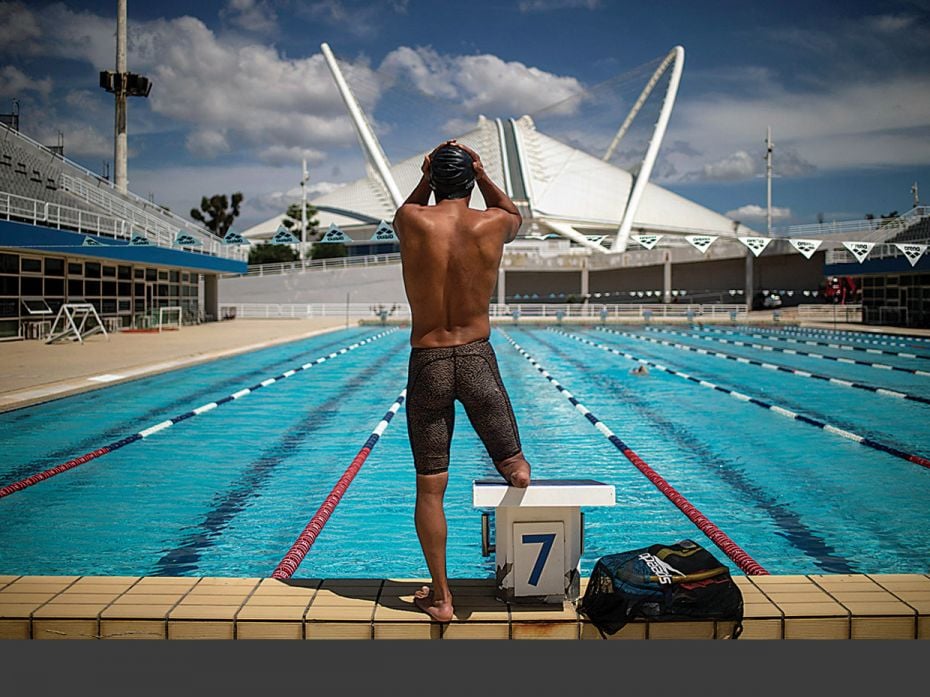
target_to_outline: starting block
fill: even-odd
[[[591,480],[533,480],[528,488],[514,488],[499,479],[473,481],[473,506],[477,508],[493,508],[495,519],[494,544],[490,543],[490,513],[482,513],[482,551],[486,557],[495,552],[497,597],[504,602],[535,602],[556,603],[578,600],[580,588],[580,561],[583,551],[584,519],[581,506],[612,506],[616,504],[614,486]]]

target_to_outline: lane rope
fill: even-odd
[[[767,571],[717,526],[711,521],[640,457],[612,431],[609,427],[582,404],[529,354],[504,331],[500,330],[508,342],[526,359],[600,432],[716,545],[748,575],[768,575]]]
[[[800,338],[793,338],[789,336],[781,336],[774,333],[764,334],[751,333],[747,331],[742,333],[713,328],[703,327],[704,332],[734,336],[748,336],[752,338],[772,340],[795,344],[802,344],[812,346],[823,346],[838,349],[844,351],[858,351],[868,353],[916,359],[930,360],[930,356],[871,348],[846,344],[839,344]],[[899,346],[906,346],[904,343]]]
[[[406,398],[406,387],[383,417],[331,491],[289,550],[281,560],[272,574],[272,578],[284,580],[291,578],[307,554],[351,483],[397,412]]]
[[[791,410],[712,383],[625,352],[619,351],[609,346],[593,342],[583,337],[553,329],[548,330],[563,336],[654,368],[662,372],[679,377],[707,388],[724,393],[740,401],[753,404],[788,418],[814,426],[833,434],[846,438],[860,444],[886,453],[930,469],[930,460],[918,455],[908,453],[866,437],[795,412]]]
[[[601,331],[622,335],[671,347],[751,365],[827,382],[845,387],[865,390],[882,395],[926,404],[930,404],[930,398],[881,387],[874,386],[816,373],[777,364],[764,362],[744,357],[678,343],[656,339],[629,332],[619,332],[603,329]],[[711,337],[696,337],[701,339],[754,348],[766,348],[762,345]],[[828,358],[819,354],[809,354],[791,349],[783,349],[769,346],[767,350],[778,351],[794,355]],[[651,329],[650,331],[674,335],[683,335],[679,332]]]
[[[63,463],[0,488],[0,499],[109,453],[135,442],[142,440],[180,422],[210,411],[222,405],[242,398],[260,389],[284,380],[298,373],[350,352],[398,330],[393,328],[328,354],[252,386],[238,391],[221,399],[208,403],[170,419],[160,422],[138,432]]]
[[[930,343],[930,338],[901,334],[891,334],[880,332],[870,332],[826,329],[810,327],[784,327],[779,330],[769,330],[769,329],[752,325],[738,325],[742,327],[748,327],[763,331],[780,331],[802,335],[806,334],[825,335],[837,335],[847,337],[853,340],[877,342],[881,344],[881,341],[874,339],[868,339],[864,337],[886,337],[893,340],[909,342],[910,341],[924,343]]]

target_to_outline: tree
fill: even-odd
[[[349,255],[346,246],[341,243],[314,243],[311,249],[311,259],[321,259],[345,257]]]
[[[194,219],[201,222],[211,231],[220,238],[225,237],[234,220],[240,213],[239,207],[244,199],[242,192],[232,193],[232,206],[230,211],[230,202],[226,195],[216,194],[209,198],[205,196],[201,199],[200,209],[191,209],[190,216]]]
[[[289,245],[273,244],[269,242],[265,242],[251,248],[249,252],[248,263],[250,265],[269,263],[283,263],[297,261],[298,255]]]
[[[282,220],[282,224],[300,240],[301,220],[301,206],[298,202],[289,206],[286,212],[286,217]],[[318,228],[319,222],[316,218],[317,210],[310,203],[306,203],[306,220],[307,222],[306,241],[312,241],[318,238],[319,232]]]

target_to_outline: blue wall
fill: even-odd
[[[0,220],[0,247],[10,248],[21,253],[31,251],[44,254],[60,254],[151,265],[174,267],[201,272],[228,273],[244,273],[248,269],[245,262],[157,246],[130,246],[127,242],[100,236],[55,229],[31,224]],[[100,242],[101,246],[83,246],[85,237],[90,237]]]

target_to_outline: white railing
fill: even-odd
[[[365,267],[400,263],[400,253],[385,254],[361,256],[352,256],[323,259],[310,259],[302,261],[285,262],[254,265],[250,265],[244,276],[269,276],[310,270],[355,267]]]
[[[76,173],[93,181],[96,186],[91,186],[77,177],[61,172],[59,185],[65,190],[103,208],[103,210],[143,229],[155,233],[157,245],[170,247],[174,245],[175,236],[179,229],[192,234],[203,242],[203,247],[190,247],[185,250],[226,258],[243,259],[246,253],[237,246],[224,244],[207,230],[169,211],[159,209],[157,216],[148,213],[143,209],[154,204],[130,191],[118,192],[112,182],[59,154],[21,132],[1,124],[3,137],[21,141],[28,147],[36,149]],[[88,194],[94,190],[99,194],[94,200]],[[64,211],[78,210],[65,206],[59,206]],[[169,225],[167,220],[171,220],[177,226]],[[128,236],[132,233],[127,228],[126,235],[119,236]],[[75,217],[66,220],[70,224]],[[109,234],[101,229],[100,234]],[[84,215],[94,215],[83,211]]]
[[[852,233],[868,233],[864,235],[860,234],[855,241],[872,242],[882,242],[899,233],[924,218],[930,216],[930,206],[918,206],[894,218],[883,218],[808,224],[790,226],[780,233],[787,237],[796,237],[834,235]]]
[[[92,186],[77,177],[62,173],[61,184],[63,189],[110,213],[125,219],[135,227],[154,235],[154,242],[159,246],[172,246],[179,231],[188,232],[203,243],[201,247],[189,247],[189,251],[227,258],[241,258],[243,253],[236,247],[225,245],[211,233],[179,218],[174,225],[169,225],[167,221],[140,208],[135,204],[125,199],[107,186]]]
[[[114,238],[130,239],[129,224],[124,220],[61,205],[20,196],[0,191],[0,217],[9,220],[18,220],[60,229],[65,229],[85,233],[92,233]]]
[[[717,321],[747,318],[747,306],[743,304],[538,304],[510,303],[489,305],[489,314],[492,320],[556,320],[577,318],[595,321],[614,319],[637,319],[641,321],[676,319],[699,319]],[[411,316],[409,305],[405,303],[382,304],[350,303],[277,304],[273,303],[220,303],[220,317],[279,319],[283,318],[344,317],[348,319],[380,319],[395,320],[409,321]]]
[[[797,316],[799,321],[827,323],[831,322],[852,323],[862,323],[862,304],[819,304],[817,305],[797,305]]]

